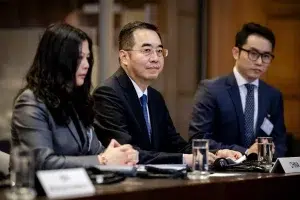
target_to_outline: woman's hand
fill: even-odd
[[[104,152],[105,153],[100,154],[98,157],[100,164],[106,165],[104,164],[111,165],[133,165],[137,164],[138,160],[138,151],[134,150],[131,145],[127,144],[123,145],[120,145],[116,140],[112,139],[110,143]]]

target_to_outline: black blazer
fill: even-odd
[[[78,133],[72,120],[64,125],[58,125],[54,120],[51,114],[44,103],[41,100],[37,99],[31,90],[27,89],[18,97],[15,103],[12,118],[11,130],[13,147],[15,145],[24,145],[33,150],[35,157],[35,166],[36,170],[41,170],[65,168],[83,167],[87,167],[99,164],[98,157],[97,155],[104,151],[104,147],[97,138],[92,128],[87,130],[79,121],[85,139],[83,144],[81,141]]]
[[[130,79],[121,67],[114,75],[109,78],[99,87],[95,90],[93,95],[95,100],[96,118],[94,125],[96,134],[101,142],[106,146],[108,145],[109,141],[113,138],[122,144],[130,144],[139,151],[140,164],[153,163],[182,163],[182,154],[185,150],[187,143],[176,131],[163,98],[159,92],[151,87],[148,87],[148,102],[149,112],[152,130],[152,135],[151,143],[149,139],[141,105],[134,87]]]
[[[206,138],[210,139],[210,148],[217,149],[222,149],[226,148],[236,150],[244,153],[248,147],[243,146],[244,136],[244,117],[239,90],[234,74],[232,74],[211,80],[205,80],[201,82],[195,97],[195,104],[193,108],[192,118],[189,129],[190,140],[194,138]],[[269,136],[260,128],[266,116],[274,126],[273,130],[270,135],[273,139],[276,147],[274,157],[281,157],[285,155],[286,150],[286,130],[284,122],[283,109],[283,102],[281,92],[270,86],[261,80],[260,79],[258,90],[258,113],[256,131],[256,137],[263,136]]]

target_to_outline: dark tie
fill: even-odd
[[[245,121],[245,147],[247,147],[247,148],[251,145],[254,140],[255,135],[254,134],[254,91],[255,85],[251,84],[245,84],[246,89],[247,87],[247,92],[246,99],[244,115]]]
[[[147,107],[147,95],[143,94],[143,95],[144,96],[140,97],[140,101],[142,106],[143,113],[147,128],[148,131],[148,135],[151,143],[151,127],[148,116]]]

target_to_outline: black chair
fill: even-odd
[[[291,133],[287,133],[286,141],[287,143],[287,151],[286,156],[289,157],[300,157],[300,139],[298,139],[294,136],[295,135]]]
[[[10,154],[11,146],[10,140],[6,139],[8,140],[0,140],[0,151],[4,152],[8,154]]]

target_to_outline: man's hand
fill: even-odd
[[[193,161],[193,155],[191,154],[183,154],[183,158],[185,163],[189,166],[192,167]],[[215,154],[208,152],[208,163],[211,164],[216,160],[217,156]],[[202,154],[199,155],[200,157],[201,160],[203,156]]]
[[[192,167],[193,159],[193,155],[191,154],[183,154],[183,163],[187,164],[188,166]]]
[[[218,157],[214,154],[210,152],[208,152],[208,160],[209,164],[213,164],[214,162],[217,158]]]
[[[254,153],[258,154],[258,145],[257,140],[247,151],[247,155],[252,154],[250,153]]]
[[[256,141],[247,151],[247,155],[252,154],[250,153],[254,153],[258,154],[258,144],[257,139]],[[272,143],[272,152],[274,155],[275,151],[275,145],[273,141]]]
[[[274,155],[275,151],[275,145],[273,141],[272,143],[272,152]]]
[[[220,158],[229,158],[233,160],[236,160],[240,158],[241,156],[242,158],[242,154],[240,152],[232,150],[226,149],[221,149],[223,150],[218,150],[216,154],[217,157]]]

